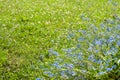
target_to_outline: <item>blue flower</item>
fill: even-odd
[[[79,17],[82,18],[86,15],[83,14]]]
[[[97,74],[102,75],[106,72],[100,72]]]
[[[48,52],[53,53],[48,55],[53,55],[60,56],[58,55],[60,54],[52,49],[48,50]]]
[[[91,46],[90,48],[89,46],[88,51],[92,52],[93,48]]]
[[[104,25],[106,24],[102,23],[99,25],[103,28],[106,26]]]
[[[61,71],[61,76],[64,76],[65,74],[65,72],[63,71]]]
[[[69,65],[66,63],[62,65],[64,66],[62,67],[67,67]]]
[[[84,38],[79,38],[78,41],[84,41],[86,39]]]
[[[53,55],[59,56],[59,53],[55,51],[51,53],[55,54]]]
[[[102,68],[103,70],[104,66],[99,66],[101,70]]]
[[[96,62],[96,60],[93,54],[89,56],[88,59],[89,60],[94,61],[92,62]]]
[[[103,62],[99,59],[97,62],[99,64]]]
[[[53,49],[49,49],[48,52],[53,52],[54,50]]]
[[[109,51],[109,52],[113,54],[113,55],[118,52],[118,49],[112,46]]]
[[[56,61],[53,65],[56,67],[60,66],[59,65],[58,61],[57,63]]]
[[[85,18],[86,21],[90,21],[90,18]]]
[[[117,25],[117,29],[120,30],[120,25]]]
[[[74,71],[69,71],[69,74],[73,76],[77,75],[76,74],[76,72]]]
[[[84,30],[82,30],[82,34],[85,34],[87,32]]]
[[[98,50],[94,50],[95,53],[98,53],[100,51]]]
[[[80,44],[77,44],[77,48],[80,48]]]
[[[86,30],[79,30],[77,31],[83,34],[87,33],[86,32]]]
[[[108,27],[107,30],[109,33],[111,30],[111,28]]]
[[[114,69],[110,68],[107,68],[106,71],[108,72]]]
[[[71,69],[75,66],[73,64],[69,64],[68,67],[70,69]]]
[[[114,69],[118,66],[116,65],[114,65],[113,64],[112,69]]]
[[[55,60],[61,62],[63,62],[63,59],[57,57]]]
[[[80,70],[84,73],[88,72],[85,70],[84,70]]]
[[[68,49],[64,49],[62,50],[68,53],[71,53],[72,51],[73,50],[69,48]]]
[[[36,78],[36,80],[42,80],[40,78]]]
[[[73,37],[75,35],[72,33],[68,35],[71,37]]]
[[[97,45],[102,45],[102,40],[96,40],[95,43]]]
[[[118,42],[117,40],[117,45],[120,46],[120,39]]]
[[[51,71],[45,71],[44,74],[50,77],[53,77],[54,75],[54,73],[53,75]]]
[[[120,39],[120,35],[118,34],[117,33],[116,38]]]
[[[107,41],[108,43],[112,43],[114,40],[113,36],[112,38],[111,36]]]
[[[78,54],[77,57],[79,60],[82,60],[82,54]]]

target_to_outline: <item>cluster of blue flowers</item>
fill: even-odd
[[[113,19],[108,19],[101,23],[100,26],[95,27],[97,26],[95,24],[91,24],[84,30],[77,30],[77,33],[70,33],[68,36],[68,40],[73,41],[71,40],[75,38],[76,44],[70,48],[62,49],[63,53],[60,54],[60,53],[52,49],[49,50],[49,56],[55,56],[49,64],[47,64],[48,67],[41,68],[43,71],[43,75],[49,79],[65,79],[78,80],[97,79],[109,79],[111,78],[116,79],[120,78],[120,17],[117,16]],[[35,80],[44,80],[39,78],[38,78]],[[46,65],[42,65],[45,66],[47,66]]]

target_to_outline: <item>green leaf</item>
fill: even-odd
[[[0,64],[3,64],[7,59],[7,55],[8,51],[4,50],[1,50],[0,48]]]

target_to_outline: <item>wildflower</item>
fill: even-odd
[[[42,80],[40,78],[36,78],[36,80]]]
[[[114,65],[113,64],[112,69],[114,69],[118,66]]]
[[[112,43],[114,40],[113,36],[112,38],[111,36],[107,41],[108,43]]]
[[[62,65],[65,67],[67,67],[69,65],[66,63]]]
[[[94,55],[90,55],[88,58],[88,60],[94,59]]]
[[[117,45],[120,46],[120,39],[118,42],[117,40]]]
[[[84,41],[86,39],[84,38],[79,38],[78,41]]]
[[[117,33],[116,38],[120,39],[120,35],[118,34]]]
[[[73,70],[70,74],[73,76],[77,75],[76,74],[75,70],[74,72]]]
[[[53,49],[49,49],[48,52],[53,52]]]
[[[104,23],[101,23],[100,25],[103,29],[105,27]]]
[[[85,18],[86,21],[90,21],[90,18]]]
[[[102,62],[100,59],[96,62],[99,64]]]
[[[90,48],[89,46],[88,51],[92,52],[93,48],[91,46]]]
[[[59,63],[57,62],[56,61],[53,65],[56,67],[58,67]]]
[[[72,33],[67,36],[73,37],[75,35]]]
[[[59,53],[55,51],[51,53],[55,54],[53,55],[59,56]]]
[[[109,51],[109,52],[113,54],[113,55],[118,52],[118,49],[114,47],[111,47]]]
[[[53,77],[54,76],[51,71],[45,71],[44,74],[50,77]]]
[[[103,69],[105,67],[101,65],[100,68],[101,69]]]
[[[75,66],[73,64],[69,64],[68,67],[70,69],[71,69]]]
[[[80,48],[80,44],[77,44],[77,48]]]
[[[117,29],[120,30],[120,25],[117,25]]]
[[[82,34],[85,34],[86,32],[86,30],[82,30]]]
[[[85,70],[80,70],[84,73],[88,71]]]
[[[66,75],[62,75],[62,76],[64,79],[68,79],[70,78]]]
[[[61,76],[64,76],[65,74],[65,72],[63,70],[61,73]]]
[[[60,54],[52,49],[48,50],[48,52],[53,53],[48,55],[53,55],[60,56],[58,55]]]
[[[106,72],[100,72],[97,74],[102,75]]]
[[[112,70],[112,68],[107,68],[106,71],[108,72]]]
[[[86,15],[83,14],[79,17],[82,18]]]
[[[78,54],[77,57],[79,60],[82,60],[82,54]]]
[[[98,53],[100,51],[98,50],[94,50],[95,53]]]
[[[102,40],[99,40],[95,41],[95,44],[98,45],[102,45]]]
[[[111,28],[108,27],[107,30],[109,33],[111,30]]]
[[[62,62],[64,60],[62,59],[57,57],[56,60],[57,61]]]
[[[68,49],[64,49],[62,50],[68,53],[71,53],[72,51],[73,50],[69,48]]]

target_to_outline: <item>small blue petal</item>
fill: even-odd
[[[36,80],[42,80],[40,78],[36,78]]]
[[[105,27],[104,23],[101,23],[100,25],[103,29]]]
[[[117,45],[120,46],[120,39],[118,42],[117,40]]]
[[[80,48],[80,44],[77,44],[77,48]]]
[[[106,71],[108,71],[108,72],[112,70],[112,68],[107,68]]]
[[[102,45],[102,40],[99,40],[95,41],[95,44],[98,45]]]
[[[84,41],[86,39],[84,38],[79,38],[78,41]]]
[[[104,74],[104,72],[100,72],[97,74],[102,75]]]
[[[117,30],[120,30],[120,25],[115,26],[117,27]]]
[[[114,69],[118,66],[114,65],[113,64],[112,69]]]
[[[107,41],[108,43],[112,43],[114,40],[113,36],[112,38],[111,36]]]

